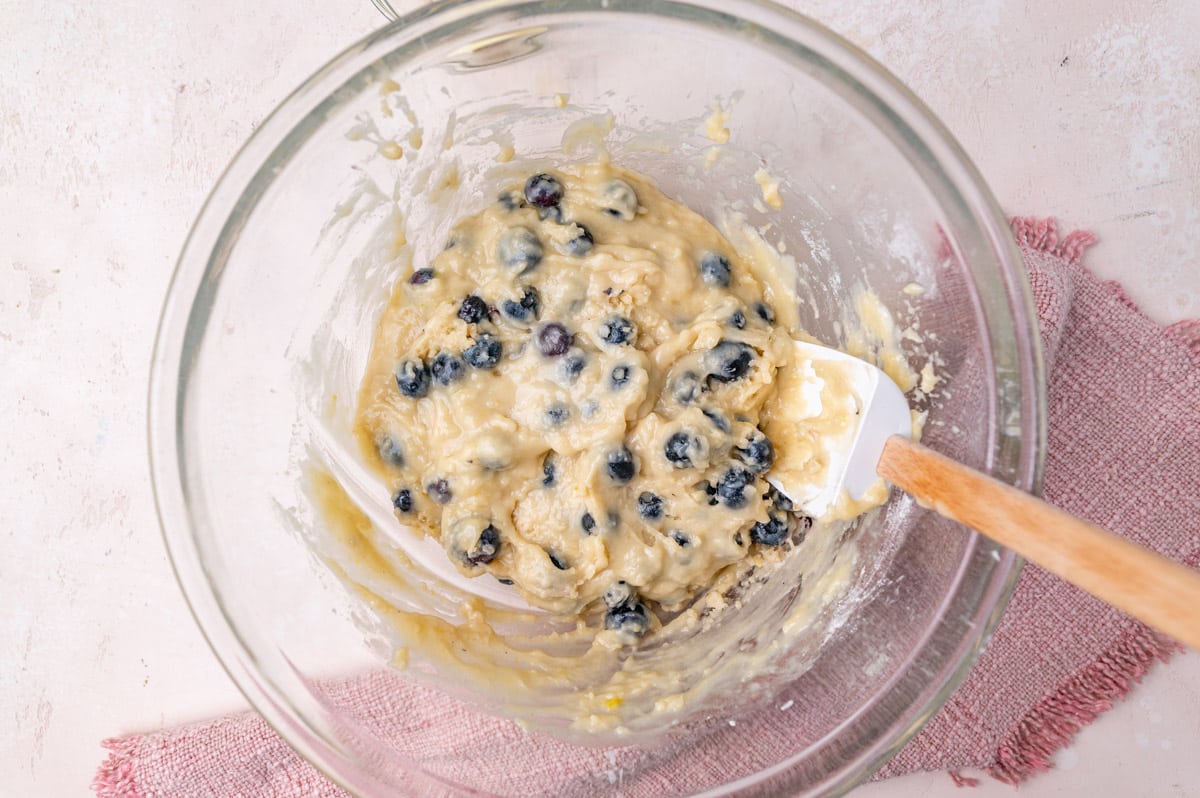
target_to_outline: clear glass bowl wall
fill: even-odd
[[[393,279],[379,237],[401,213],[415,260],[439,251],[452,220],[492,199],[498,150],[511,141],[513,176],[562,159],[563,134],[571,123],[611,112],[615,126],[607,145],[614,161],[653,177],[666,193],[713,219],[734,204],[803,264],[798,289],[809,331],[832,345],[843,341],[852,291],[869,286],[902,322],[918,318],[923,335],[936,334],[941,389],[930,410],[925,443],[1024,488],[1037,488],[1042,444],[1041,376],[1027,288],[1003,220],[975,171],[924,108],[868,58],[814,24],[769,4],[750,2],[552,4],[484,0],[422,9],[345,52],[290,97],[238,155],[196,223],[172,287],[156,352],[151,401],[154,477],[165,534],[184,589],[216,653],[259,710],[297,749],[359,795],[530,792],[520,773],[465,771],[429,752],[430,737],[414,729],[409,746],[381,737],[376,719],[357,711],[334,676],[380,667],[380,653],[359,629],[360,607],[313,557],[297,530],[319,521],[300,485],[305,448],[346,424],[377,315]],[[809,672],[778,689],[770,707],[639,747],[607,770],[575,765],[559,743],[525,747],[524,771],[539,773],[539,795],[840,792],[865,777],[910,736],[960,680],[1011,589],[1017,566],[1012,556],[900,496],[853,540],[878,591],[824,649]],[[423,144],[398,161],[380,157],[377,138],[412,126],[382,112],[381,84],[394,80],[423,130]],[[732,142],[706,172],[704,121],[716,99],[731,109]],[[755,210],[755,170],[763,165],[780,183],[785,204],[780,211]],[[424,200],[453,161],[459,187],[437,206]],[[697,755],[712,764],[680,785],[669,777]],[[434,691],[421,700],[450,711],[472,711]],[[778,712],[791,699],[811,712]],[[911,282],[926,288],[920,297],[902,291]],[[453,144],[442,135],[454,117]]]

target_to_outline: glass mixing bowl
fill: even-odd
[[[764,701],[709,707],[703,720],[650,739],[591,746],[481,714],[465,690],[451,697],[383,667],[390,650],[372,630],[372,615],[322,563],[310,542],[324,519],[306,488],[306,463],[337,461],[374,326],[399,263],[433,257],[455,217],[493,199],[497,181],[555,161],[585,159],[602,136],[614,162],[647,174],[668,194],[713,219],[732,207],[801,266],[796,285],[806,327],[827,344],[842,345],[856,324],[853,301],[866,288],[936,353],[937,388],[925,399],[925,444],[1023,489],[1039,490],[1044,437],[1043,376],[1029,291],[1005,219],[968,159],[923,105],[869,57],[808,19],[755,0],[471,1],[421,8],[353,46],[304,83],[262,124],[217,184],[186,242],[163,312],[150,387],[151,460],[160,520],[183,590],[216,654],[255,707],[304,757],[358,796],[489,794],[579,795],[824,794],[846,791],[884,763],[948,697],[984,644],[1012,589],[1019,564],[1014,555],[898,495],[844,542],[858,554],[859,600],[830,629],[808,671],[770,686]],[[754,174],[779,182],[782,209],[768,208]],[[904,337],[915,366],[923,355]],[[730,140],[712,151],[722,126]]]

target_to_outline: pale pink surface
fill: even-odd
[[[245,708],[245,702],[218,665],[185,608],[159,539],[146,467],[144,406],[148,351],[172,262],[205,195],[235,150],[262,117],[327,58],[382,22],[368,0],[255,2],[53,4],[8,0],[0,13],[6,40],[0,51],[0,220],[0,356],[6,380],[0,407],[11,433],[0,451],[0,527],[6,534],[0,565],[0,674],[0,795],[84,797],[100,755],[97,739],[196,720]],[[1200,5],[1192,0],[912,0],[788,0],[879,58],[927,102],[966,148],[1005,207],[1057,213],[1067,226],[1084,224],[1102,239],[1086,258],[1098,276],[1119,279],[1150,316],[1162,322],[1200,315],[1200,81]],[[1151,672],[1133,695],[1079,735],[1076,745],[1056,756],[1057,769],[1021,787],[1024,798],[1067,795],[1194,796],[1200,777],[1200,655],[1190,652]],[[943,775],[917,775],[862,787],[857,793],[876,798],[961,795]],[[986,780],[970,797],[1012,796],[1008,786]]]
[[[1049,374],[1049,435],[1045,487],[1048,501],[1194,567],[1200,560],[1200,493],[1181,491],[1181,486],[1200,486],[1200,322],[1180,322],[1164,329],[1140,313],[1117,284],[1100,282],[1078,262],[1082,251],[1095,240],[1087,232],[1059,239],[1052,222],[1018,218],[1012,222],[1032,281]],[[958,783],[974,783],[958,773],[965,768],[985,769],[995,778],[1016,784],[1049,768],[1054,753],[1131,689],[1158,659],[1164,661],[1177,650],[1172,642],[1035,566],[1026,566],[1007,611],[984,654],[949,702],[879,776],[948,769]],[[113,752],[94,783],[102,798],[244,795],[251,798],[281,795],[318,798],[341,795],[277,739],[256,715],[107,742]],[[427,697],[422,690],[374,675],[339,693],[357,715],[367,717],[380,738],[408,746],[417,734],[430,767],[449,776],[489,769],[500,794],[543,794],[550,777],[535,771],[524,732],[509,722],[472,716],[457,704]],[[600,772],[615,763],[635,774],[638,751],[585,751],[548,742],[564,772]],[[689,769],[709,759],[700,752],[669,774],[629,778],[623,788],[629,796],[652,796],[682,791],[695,782]],[[765,738],[786,740],[786,727]]]

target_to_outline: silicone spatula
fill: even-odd
[[[826,442],[827,479],[816,489],[800,484],[787,484],[787,468],[773,470],[768,480],[807,514],[819,517],[845,492],[858,499],[881,477],[943,516],[963,524],[1194,649],[1200,650],[1200,573],[1084,520],[1073,516],[1033,496],[961,464],[911,440],[911,415],[903,392],[883,371],[867,362],[829,347],[796,341],[797,368],[818,370],[822,364],[837,365],[850,377],[857,413],[852,413],[844,434]],[[785,400],[799,408],[810,398],[789,395]]]

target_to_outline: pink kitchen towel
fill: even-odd
[[[1049,376],[1049,436],[1044,492],[1048,501],[1193,567],[1200,567],[1200,319],[1163,327],[1144,317],[1116,283],[1099,281],[1079,261],[1094,238],[1077,232],[1060,239],[1052,220],[1013,219],[1012,227],[1025,258],[1036,301]],[[1157,660],[1167,660],[1178,648],[1173,642],[1035,566],[1025,566],[1008,609],[987,648],[963,684],[918,735],[876,777],[883,778],[918,771],[948,771],[959,783],[972,783],[957,771],[976,767],[1007,783],[1018,783],[1050,767],[1052,755],[1080,729],[1123,697]],[[227,796],[309,798],[346,795],[290,749],[256,714],[248,713],[201,724],[103,741],[110,753],[92,785],[101,798],[223,798]],[[343,688],[333,699],[353,707],[383,734],[397,733],[397,719],[428,711],[441,714],[415,723],[446,723],[444,703],[435,710],[407,699],[376,678]],[[472,723],[463,720],[463,745],[482,744]],[[521,748],[506,744],[502,755],[519,761]],[[655,794],[655,784],[644,784],[638,793]]]

